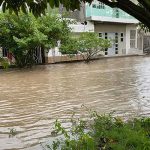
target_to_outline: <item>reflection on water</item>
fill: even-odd
[[[83,113],[81,106],[83,104],[102,113],[104,113],[116,110],[117,115],[121,115],[125,114],[132,115],[136,114],[141,115],[150,116],[150,57],[131,57],[127,58],[105,59],[93,62],[89,64],[82,63],[60,64],[55,65],[39,66],[31,70],[21,70],[4,71],[0,70],[0,150],[36,150],[41,149],[40,142],[46,141],[50,135],[50,131],[56,118],[63,120],[65,120],[71,116],[74,110],[78,115],[82,115]],[[15,128],[19,133],[13,138],[9,138],[8,133],[11,128]]]

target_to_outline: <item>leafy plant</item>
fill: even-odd
[[[86,59],[86,62],[88,62],[92,59],[98,56],[98,55],[102,55],[101,54],[100,52],[106,50],[104,49],[110,47],[111,43],[110,45],[110,41],[105,39],[99,38],[97,34],[92,32],[84,32],[86,33],[82,33],[79,38],[79,44],[78,48],[79,47],[78,51],[83,57],[85,61]]]
[[[55,129],[58,135],[60,134],[64,136],[63,137],[62,139],[57,139],[55,142],[54,140],[52,145],[49,145],[45,146],[49,149],[54,150],[60,150],[58,149],[65,150],[95,150],[95,145],[96,147],[94,140],[89,134],[86,130],[87,124],[86,126],[86,121],[81,120],[77,120],[73,118],[71,120],[72,125],[70,131],[64,128],[58,120],[56,120],[55,125]]]
[[[0,4],[4,13],[7,8],[10,12],[14,11],[17,15],[20,10],[22,10],[24,13],[31,12],[36,16],[41,16],[41,14],[45,14],[45,10],[46,10],[48,4],[49,4],[51,8],[58,7],[59,7],[61,3],[66,9],[67,10],[73,10],[78,9],[79,11],[81,3],[86,3],[86,2],[90,4],[94,1],[92,0],[35,0],[18,0],[20,1],[14,0],[0,0]],[[107,0],[97,0],[113,8],[115,8],[117,7],[121,9],[127,13],[133,16],[138,20],[144,24],[149,28],[150,28],[150,5],[150,1],[148,0]]]
[[[99,55],[101,55],[101,51],[102,51],[106,48],[110,47],[110,41],[105,39],[99,38],[97,34],[92,32],[84,32],[86,33],[81,33],[79,37],[74,38],[72,37],[68,38],[68,39],[64,44],[63,42],[60,48],[60,52],[63,54],[67,54],[71,55],[76,54],[80,54],[86,62],[88,62],[94,58],[95,58]]]
[[[9,65],[8,60],[1,57],[0,58],[0,63],[4,69],[8,69]]]
[[[18,16],[14,14],[10,14],[8,12],[4,13],[0,13],[0,47],[4,47],[8,49],[13,55],[14,56],[16,65],[21,68],[24,67],[28,67],[34,65],[36,62],[36,54],[35,54],[37,49],[40,49],[44,51],[47,49],[53,48],[53,47],[57,46],[57,41],[59,40],[64,41],[68,38],[65,37],[69,35],[70,29],[68,26],[68,21],[66,20],[62,20],[58,15],[53,13],[37,18],[30,13],[29,14],[19,13]]]
[[[65,41],[67,42],[62,43],[60,48],[60,52],[63,54],[67,54],[71,56],[72,55],[74,55],[78,53],[78,42],[76,38],[69,38]]]
[[[122,118],[118,117],[114,117],[113,118],[111,114],[105,115],[100,115],[96,112],[92,112],[91,116],[92,120],[88,121],[88,120],[84,121],[80,119],[74,120],[76,119],[72,119],[72,125],[69,130],[68,130],[61,126],[63,125],[57,120],[56,119],[55,128],[58,135],[62,134],[64,138],[60,138],[55,141],[54,141],[52,145],[47,145],[47,148],[53,150],[150,150],[150,118],[134,118],[131,120],[124,121]]]

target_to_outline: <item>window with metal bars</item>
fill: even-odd
[[[136,30],[130,30],[130,48],[136,48]]]

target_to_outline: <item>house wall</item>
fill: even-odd
[[[81,24],[81,22],[77,22],[76,24],[71,24],[70,26],[72,30],[72,32],[78,33],[85,32],[94,32],[94,23],[90,21],[89,22],[88,20],[86,25]]]
[[[101,32],[99,31],[103,32],[101,31],[114,32],[124,32],[125,34],[126,30],[126,25],[122,24],[113,24],[107,23],[109,24],[105,23],[95,23],[95,32]]]
[[[126,35],[126,25],[122,24],[108,24],[104,23],[102,24],[98,23],[100,24],[95,24],[95,32],[98,33],[102,32],[106,33],[104,32],[111,33],[118,33],[118,42],[119,40],[118,44],[119,42],[118,47],[118,53],[119,55],[123,54],[125,50],[123,50],[127,48],[125,48],[126,46],[126,37],[125,39]],[[121,40],[121,33],[123,33],[124,37],[123,36],[124,40],[123,42],[119,41]]]
[[[138,40],[138,36],[137,25],[135,24],[121,24],[105,23],[95,23],[95,32],[98,33],[102,32],[107,33],[118,33],[118,40],[119,38],[118,47],[118,51],[119,49],[118,53],[119,55],[126,54],[142,54],[143,52],[141,48],[140,50],[141,45],[140,44],[142,43],[138,42],[142,39],[139,38]],[[130,32],[131,30],[135,30],[136,34],[135,37],[136,35],[135,42],[135,47],[133,48],[131,48],[130,41]],[[121,34],[122,32],[124,36],[123,37],[123,42],[121,42]]]

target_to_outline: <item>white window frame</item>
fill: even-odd
[[[136,48],[136,30],[130,30],[130,48]],[[135,34],[132,33],[133,31],[134,33]]]

